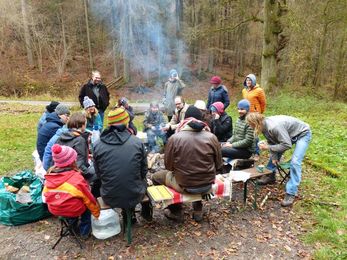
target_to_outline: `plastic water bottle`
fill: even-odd
[[[92,218],[92,234],[98,239],[106,239],[110,237],[114,236],[120,233],[121,231],[119,216],[117,212],[112,209],[107,209],[105,210],[101,210],[100,213],[99,219],[96,219],[93,215]]]
[[[97,126],[94,126],[92,133],[91,139],[91,143],[94,144],[100,137],[100,131]]]

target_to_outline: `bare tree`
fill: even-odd
[[[28,63],[30,66],[34,66],[32,50],[30,33],[27,15],[28,10],[27,12],[26,0],[21,0],[22,17],[23,19],[24,35],[25,43],[27,54]]]
[[[91,47],[90,34],[89,29],[88,12],[88,5],[87,0],[85,0],[83,1],[84,7],[84,11],[86,27],[87,39],[88,48],[89,58],[89,65],[91,70],[92,70],[94,66],[93,64],[93,60]]]

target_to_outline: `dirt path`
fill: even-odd
[[[0,255],[0,259],[74,259],[123,259],[148,258],[197,259],[201,258],[218,259],[292,259],[310,258],[311,250],[304,246],[298,238],[306,231],[299,225],[303,220],[297,216],[291,208],[285,209],[280,207],[279,200],[282,196],[282,187],[274,186],[263,188],[261,192],[263,197],[270,189],[272,194],[265,204],[263,209],[253,210],[250,203],[246,208],[242,208],[240,185],[235,185],[233,194],[236,196],[234,201],[220,200],[205,203],[205,211],[209,212],[202,223],[198,224],[191,220],[190,211],[190,205],[185,205],[185,221],[182,225],[174,223],[164,218],[162,209],[155,209],[153,222],[147,223],[138,215],[138,222],[133,229],[133,243],[131,247],[126,247],[126,242],[121,234],[106,240],[98,240],[91,236],[85,243],[85,249],[81,250],[71,238],[64,238],[54,251],[50,248],[58,238],[59,226],[57,219],[52,217],[32,224],[14,227],[0,226],[0,244],[2,249]],[[238,209],[234,214],[232,209]]]

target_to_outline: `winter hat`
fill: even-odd
[[[169,72],[170,76],[171,77],[177,77],[178,76],[178,72],[174,69],[170,70],[170,74]]]
[[[60,104],[56,107],[55,111],[58,115],[62,115],[66,114],[70,115],[70,111],[68,107],[66,105]]]
[[[240,109],[245,109],[248,113],[250,108],[250,103],[247,99],[243,99],[239,101],[237,106],[239,110]]]
[[[73,148],[66,146],[62,145],[62,146],[58,144],[54,144],[51,149],[52,151],[52,155],[54,163],[54,166],[60,167],[61,168],[66,167],[70,165],[74,162],[75,162],[77,157],[77,153]]]
[[[210,110],[214,110],[212,109],[215,108],[217,113],[220,115],[224,112],[224,104],[221,102],[216,102],[212,104]]]
[[[202,114],[201,112],[197,107],[190,105],[187,110],[185,114],[185,119],[191,117],[192,117],[198,120],[202,120]]]
[[[243,86],[244,85],[246,87],[247,87],[246,83],[246,79],[249,78],[251,80],[252,84],[252,86],[256,86],[256,76],[254,74],[250,74],[246,76],[244,82]]]
[[[220,84],[222,81],[220,77],[218,76],[214,76],[210,79],[210,83],[213,84]]]
[[[125,97],[121,97],[123,98],[119,99],[118,104],[124,106],[129,103],[127,98]]]
[[[83,105],[84,109],[86,109],[90,107],[95,106],[95,105],[94,101],[87,96],[84,97]]]
[[[124,124],[125,126],[130,120],[129,115],[124,108],[116,108],[113,110],[109,111],[108,116],[108,125]]]
[[[59,102],[55,101],[51,101],[51,102],[50,104],[46,106],[46,110],[50,113],[54,112],[56,108],[59,104]]]
[[[195,107],[201,110],[206,110],[206,103],[202,100],[196,100],[195,104],[194,105]]]
[[[159,104],[156,102],[151,102],[150,104],[150,108],[155,107],[159,108]]]

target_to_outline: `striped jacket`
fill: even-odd
[[[43,191],[49,210],[53,215],[67,217],[77,217],[83,214],[87,208],[88,208],[95,217],[99,217],[100,213],[100,209],[93,195],[92,195],[88,184],[80,173],[70,168],[65,168],[67,169],[53,170],[44,176],[46,180]]]
[[[233,148],[235,148],[246,149],[252,153],[256,152],[255,151],[255,144],[254,131],[247,123],[245,119],[246,116],[242,116],[244,117],[239,117],[237,121],[233,131],[233,136],[227,142],[231,143]]]
[[[266,108],[266,99],[264,90],[257,85],[255,87],[251,89],[247,88],[244,88],[242,91],[243,98],[246,99],[250,102],[250,108],[249,112],[255,112],[264,113]]]

